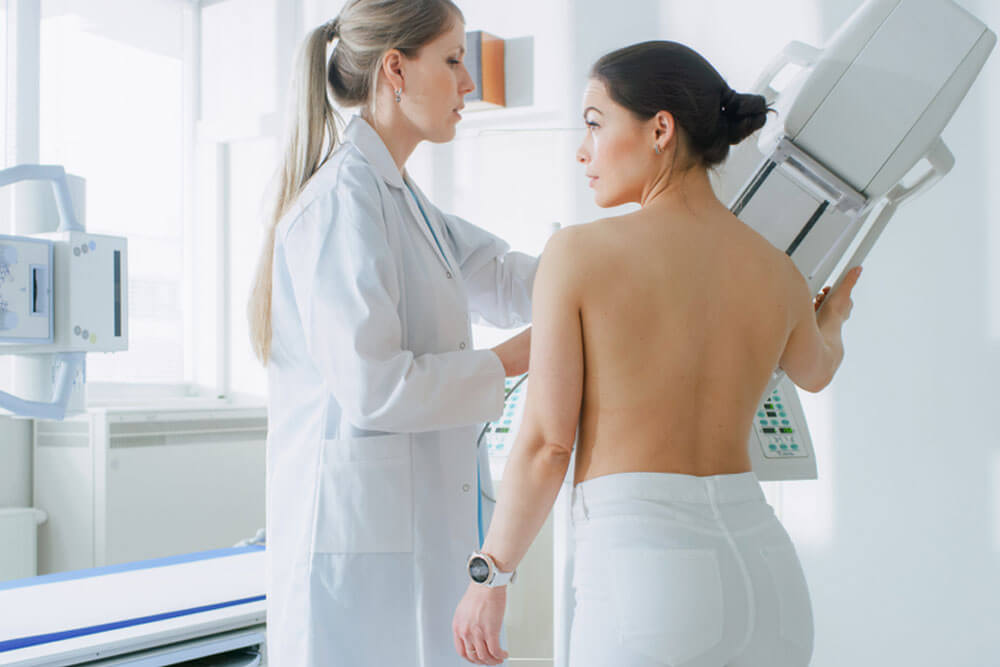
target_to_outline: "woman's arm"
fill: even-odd
[[[281,241],[289,261],[284,264],[289,273],[310,356],[350,423],[361,429],[389,432],[415,432],[457,427],[494,419],[502,413],[504,367],[497,355],[487,350],[466,350],[418,355],[403,347],[403,326],[398,313],[402,283],[389,242],[375,175],[366,164],[342,164],[336,187],[305,209]]]
[[[517,567],[550,512],[566,474],[575,440],[583,392],[583,341],[580,312],[580,295],[584,276],[578,267],[584,265],[579,250],[579,229],[567,228],[552,237],[545,249],[534,284],[534,317],[530,361],[530,380],[524,418],[510,458],[505,469],[502,492],[482,550],[491,556],[501,571],[508,572]],[[471,584],[456,613],[453,626],[457,651],[467,659],[482,664],[497,664],[489,661],[501,659],[498,640],[506,589]]]
[[[520,252],[511,252],[509,246],[505,241],[459,217],[442,213],[451,247],[460,264],[462,274],[468,293],[470,311],[490,325],[501,328],[513,328],[530,323],[532,319],[532,291],[539,259]]]

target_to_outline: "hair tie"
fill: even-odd
[[[324,24],[324,34],[327,42],[331,42],[338,36],[339,30],[339,17],[337,17]]]
[[[721,95],[721,112],[726,115],[733,115],[735,112],[735,108],[734,104],[739,94],[733,89],[730,88]]]

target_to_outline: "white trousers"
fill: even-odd
[[[575,609],[571,632],[569,662],[572,667],[803,667],[809,664],[813,645],[813,620],[805,578],[790,538],[768,505],[754,473],[704,477],[657,473],[624,473],[597,478],[579,484],[574,490],[572,511],[575,533]]]

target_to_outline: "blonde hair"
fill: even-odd
[[[290,130],[283,160],[277,173],[275,197],[247,309],[252,347],[258,359],[266,365],[270,359],[272,333],[271,320],[272,268],[277,224],[309,180],[328,159],[340,142],[338,124],[343,124],[330,99],[343,107],[366,106],[374,118],[376,85],[383,58],[389,50],[396,49],[408,57],[415,57],[421,47],[450,29],[456,19],[464,21],[462,13],[451,0],[350,0],[336,18],[312,30],[300,47],[296,65]],[[330,57],[326,58],[327,46],[337,40]]]

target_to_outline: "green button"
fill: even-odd
[[[765,417],[765,413],[762,411],[761,411],[757,413],[757,416],[761,418]]]
[[[773,444],[772,444],[770,445],[769,446],[770,450],[775,451],[777,450],[777,446]]]
[[[771,421],[770,419],[772,425],[778,425],[779,423],[780,422],[776,419],[772,419]]]
[[[781,417],[787,417],[787,413],[785,412],[781,412],[779,413]]]
[[[790,423],[790,421],[786,419],[784,419],[783,421],[782,419],[782,424],[787,425],[791,424]]]
[[[779,447],[783,450],[787,450],[788,448],[788,446],[784,444],[783,444]]]
[[[790,449],[797,450],[799,449],[799,445],[795,444],[792,444]]]
[[[787,427],[782,427],[780,430],[781,433],[786,434],[790,434],[794,432],[793,428]]]
[[[768,423],[768,421],[766,419],[763,419],[759,421],[762,426],[766,426]]]
[[[783,405],[779,402],[777,405],[778,410],[782,410],[784,409]]]

